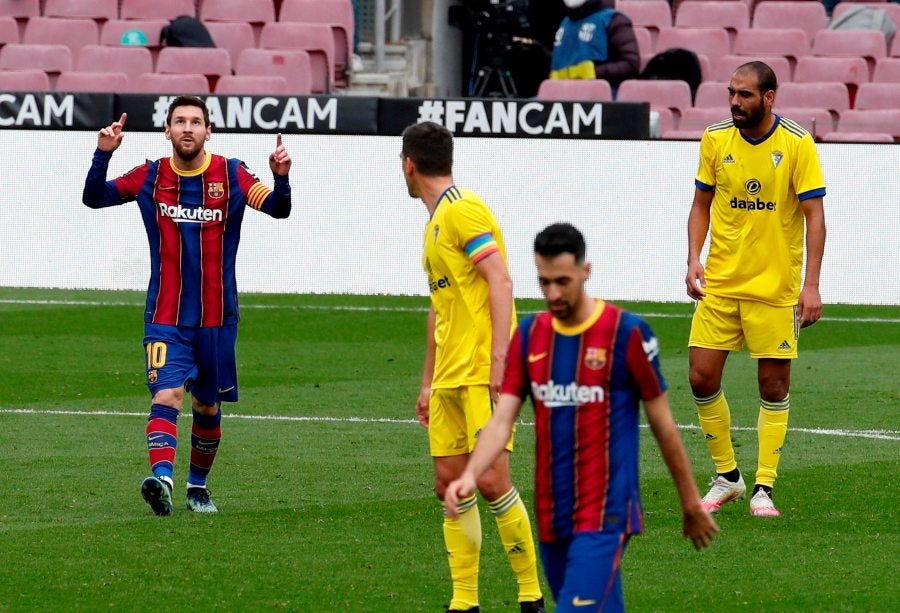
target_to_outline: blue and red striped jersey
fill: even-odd
[[[168,157],[146,162],[114,180],[106,181],[106,173],[111,154],[97,150],[86,180],[83,197],[84,203],[95,209],[137,201],[149,241],[151,268],[145,312],[145,322],[169,325],[209,327],[235,323],[239,320],[235,267],[244,210],[248,206],[278,218],[288,217],[291,208],[290,189],[287,177],[275,177],[273,190],[261,183],[240,160],[207,153],[203,167],[191,172],[177,170]]]
[[[503,392],[531,398],[535,410],[536,444],[535,495],[539,540],[550,542],[581,532],[612,531],[634,534],[643,531],[643,515],[639,489],[639,401],[655,399],[667,389],[658,361],[658,342],[649,326],[636,315],[597,300],[597,309],[587,323],[568,329],[546,312],[524,318],[517,327],[508,355]]]

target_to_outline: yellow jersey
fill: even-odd
[[[775,306],[789,306],[797,303],[801,285],[801,273],[805,236],[805,218],[801,204],[802,200],[825,195],[825,183],[812,136],[795,122],[777,115],[772,130],[757,141],[742,135],[729,118],[706,128],[700,144],[700,161],[695,183],[698,189],[715,192],[711,207],[711,228],[709,252],[705,267],[706,291],[711,294],[730,298],[755,300]]]
[[[483,259],[497,253],[506,261],[506,252],[500,228],[488,206],[473,192],[452,186],[442,194],[424,233],[423,264],[427,276],[432,304],[436,315],[435,326],[436,353],[432,389],[490,384],[492,329],[488,283],[474,266]],[[514,328],[516,319],[514,310],[512,323]]]

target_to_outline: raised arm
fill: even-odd
[[[108,165],[113,153],[121,144],[123,137],[123,129],[128,116],[124,112],[119,120],[100,130],[98,134],[97,148],[94,153],[91,166],[85,180],[82,200],[84,204],[91,208],[101,208],[120,204],[124,201],[114,182],[106,180]]]

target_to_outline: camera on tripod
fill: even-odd
[[[469,12],[469,21],[476,36],[476,45],[472,65],[478,68],[473,77],[469,94],[475,97],[517,97],[517,88],[508,64],[510,55],[535,42],[529,38],[528,0],[463,0]]]

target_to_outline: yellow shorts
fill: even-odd
[[[432,390],[429,407],[430,414],[428,430],[429,434],[430,452],[433,457],[453,456],[471,453],[475,446],[479,433],[491,417],[493,406],[488,385]],[[514,433],[506,446],[509,451],[513,451]]]
[[[688,346],[733,351],[741,351],[745,342],[752,358],[798,358],[799,325],[796,306],[775,307],[758,301],[744,300],[708,295],[698,302],[693,317]]]

